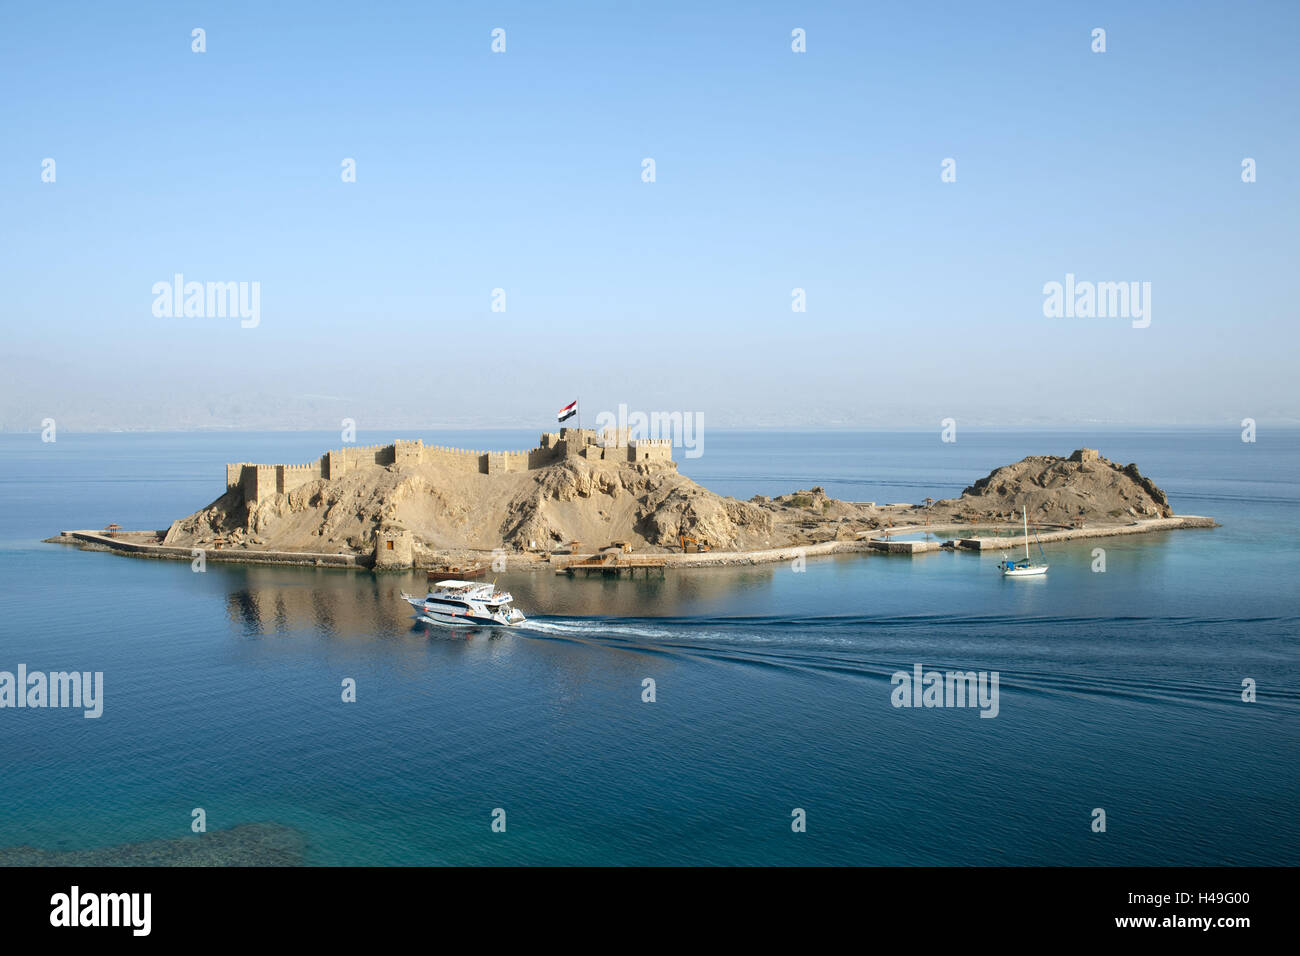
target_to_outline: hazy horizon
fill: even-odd
[[[658,5],[654,10],[497,4],[488,11],[395,5],[382,18],[337,2],[302,11],[243,2],[190,8],[150,1],[124,8],[88,4],[14,7],[0,41],[0,76],[11,93],[1,104],[0,194],[6,239],[0,431],[33,432],[51,418],[61,431],[337,430],[345,417],[362,429],[553,427],[556,410],[578,397],[589,415],[618,407],[699,414],[709,428],[799,428],[1000,427],[1277,425],[1300,422],[1294,371],[1300,344],[1293,291],[1300,185],[1287,170],[1298,145],[1300,86],[1293,64],[1300,6],[1198,2],[1163,11],[1118,4],[899,8]],[[243,283],[250,318],[212,313],[209,283]],[[1051,317],[1050,284],[1089,285],[1088,305]],[[174,277],[204,285],[197,316],[171,315]]]
[[[998,424],[958,423],[958,428],[984,434],[1026,432],[1069,432],[1089,429],[1122,432],[1153,431],[1223,431],[1225,435],[1240,436],[1242,429],[1240,423],[1209,422],[1165,423],[1063,422],[1035,424]],[[186,428],[149,427],[145,428],[59,429],[57,435],[150,434],[261,434],[318,435],[340,434],[340,428],[256,428],[211,426]],[[399,431],[411,433],[420,432],[556,432],[566,427],[578,427],[571,421],[556,425],[534,423],[483,425],[444,423],[376,424],[357,427],[357,435]],[[942,427],[917,424],[890,426],[846,425],[840,426],[756,425],[704,424],[705,429],[724,432],[815,432],[942,434]],[[1256,425],[1269,430],[1293,431],[1300,428],[1300,423],[1257,421]],[[41,434],[42,428],[0,430],[1,435]],[[594,427],[591,422],[583,422],[582,427]],[[357,444],[369,443],[358,438]]]

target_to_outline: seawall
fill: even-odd
[[[1015,548],[1023,548],[1027,541],[1044,543],[1146,533],[1164,530],[1218,527],[1217,522],[1205,516],[1183,515],[1167,518],[1144,519],[1124,525],[1077,528],[1039,532],[1032,535],[964,537],[959,533],[966,529],[961,525],[900,525],[889,528],[889,535],[875,532],[863,533],[868,549],[887,553],[906,554],[923,553],[940,550],[950,541],[957,549],[980,551],[996,550],[1003,551]],[[947,541],[904,541],[893,539],[893,535],[913,534],[923,532],[943,537],[946,532],[953,534]]]
[[[877,553],[913,555],[941,550],[944,541],[896,541],[878,535],[851,540],[840,540],[751,551],[716,551],[701,553],[652,553],[655,558],[662,558],[666,567],[693,568],[764,564],[842,553]],[[245,550],[241,549],[207,549],[203,551],[204,561],[370,569],[370,558],[353,554]],[[138,557],[191,561],[195,556],[194,549],[130,540],[130,536],[141,532],[122,532],[113,537],[98,531],[71,530],[47,540],[52,543],[78,544],[85,547]],[[1169,518],[1149,519],[1126,525],[1062,530],[1038,534],[1038,542],[1090,539],[1181,529],[1218,527],[1213,519],[1202,516],[1186,515]],[[1025,535],[1009,537],[950,538],[957,550],[977,551],[1008,550],[1025,546]],[[568,562],[597,555],[555,555],[549,562],[530,555],[509,555],[511,569],[541,569],[553,567],[556,561]],[[897,526],[890,529],[893,534],[960,531],[962,526]],[[496,552],[473,552],[457,548],[456,560],[490,560]],[[416,569],[440,562],[443,552],[426,553],[426,561],[415,563]]]
[[[118,536],[109,536],[101,532],[72,530],[60,532],[60,536],[46,540],[53,543],[69,543],[80,542],[91,547],[137,557],[192,561],[196,556],[195,551],[201,551],[205,562],[280,564],[350,568],[367,567],[354,554],[208,549],[196,549],[135,541]]]

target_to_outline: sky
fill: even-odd
[[[558,408],[579,397],[585,420],[617,406],[698,414],[713,427],[937,427],[944,417],[975,425],[1297,423],[1296,357],[1300,3],[258,3],[220,2],[8,4],[0,37],[0,430],[39,430],[49,417],[65,430],[336,427],[553,426]],[[157,315],[155,286],[180,274],[189,281],[258,283],[259,309],[253,328],[230,316]],[[1077,281],[1150,283],[1148,326],[1124,316],[1046,316],[1044,286]],[[1255,182],[1242,182],[1244,159],[1255,161]]]

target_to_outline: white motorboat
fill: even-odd
[[[513,627],[525,621],[525,614],[512,606],[512,596],[507,592],[497,590],[494,583],[489,584],[457,580],[444,580],[430,586],[428,594],[423,599],[402,592],[402,597],[415,608],[419,619],[430,623]]]
[[[1027,509],[1022,506],[1022,513],[1024,517],[1025,549],[1025,555],[1024,559],[1014,561],[1005,557],[999,566],[1004,576],[1013,577],[1035,576],[1045,574],[1049,566],[1045,564],[1036,565],[1031,562],[1029,550],[1029,539],[1027,523]],[[1040,555],[1042,551],[1040,543],[1039,547]]]

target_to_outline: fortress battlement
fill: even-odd
[[[536,448],[523,451],[483,451],[424,444],[422,440],[398,440],[386,445],[350,446],[326,452],[316,461],[303,464],[275,464],[233,463],[226,466],[226,491],[240,490],[246,503],[253,505],[276,494],[284,494],[316,480],[334,480],[354,471],[376,467],[434,464],[466,473],[491,474],[526,471],[547,466],[570,457],[623,462],[672,461],[672,442],[666,439],[630,439],[627,430],[607,429],[598,434],[594,429],[562,428],[559,432],[543,433]]]

